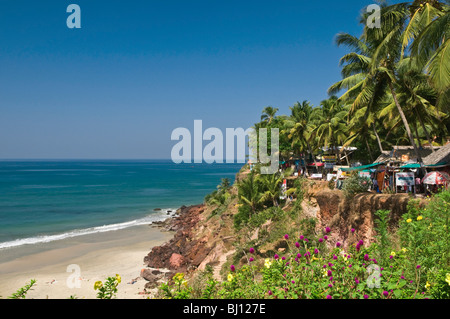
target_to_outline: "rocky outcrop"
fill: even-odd
[[[167,269],[172,276],[177,272],[187,273],[199,266],[209,253],[211,249],[207,245],[207,241],[200,239],[194,239],[195,235],[194,231],[205,208],[203,204],[189,207],[183,206],[177,212],[178,217],[169,219],[161,223],[155,225],[163,230],[175,232],[174,237],[168,242],[160,246],[154,247],[148,255],[144,259],[144,263],[151,269]],[[145,278],[150,282],[161,279],[157,276],[148,276],[148,270]]]

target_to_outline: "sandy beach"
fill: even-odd
[[[149,297],[143,293],[146,280],[140,277],[140,272],[144,265],[143,260],[153,247],[161,244],[171,239],[173,234],[146,225],[133,227],[126,229],[71,238],[44,244],[28,245],[0,251],[0,298],[5,299],[35,278],[36,283],[27,295],[27,299],[66,299],[72,296],[81,299],[95,299],[97,293],[93,288],[95,282],[99,280],[104,281],[109,276],[121,275],[122,281],[118,287],[117,299],[140,299]],[[79,276],[74,270],[79,268]]]

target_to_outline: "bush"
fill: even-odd
[[[120,283],[122,278],[117,273],[115,277],[108,277],[104,284],[100,281],[95,282],[94,287],[95,290],[98,290],[97,297],[99,299],[110,299],[114,298],[118,290],[117,287]]]
[[[359,193],[363,193],[368,191],[372,185],[371,179],[364,177],[359,176],[356,172],[356,174],[353,174],[343,182],[342,190],[347,198],[351,198],[355,196],[355,195]]]

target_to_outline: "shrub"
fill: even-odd
[[[347,198],[350,198],[354,196],[359,193],[363,193],[368,191],[372,184],[371,180],[368,178],[359,176],[356,172],[356,174],[353,174],[343,182],[342,190]]]
[[[25,299],[28,292],[33,287],[36,282],[36,280],[32,279],[29,284],[26,285],[18,290],[10,296],[7,298],[12,299]]]
[[[95,282],[94,287],[95,290],[98,290],[97,297],[99,299],[110,299],[114,298],[117,292],[117,287],[120,283],[122,278],[117,273],[115,277],[108,277],[104,284],[100,281]]]

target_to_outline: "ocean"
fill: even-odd
[[[205,196],[216,189],[222,178],[229,178],[232,183],[242,164],[175,164],[169,160],[132,160],[36,161],[9,161],[0,161],[0,251],[11,248],[55,241],[67,238],[123,229],[165,219],[183,205],[187,206],[202,203]]]

